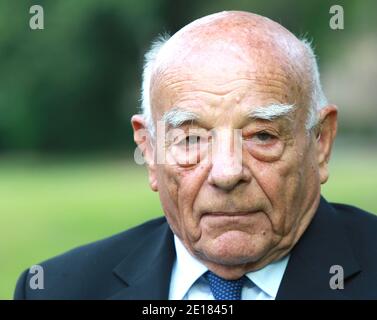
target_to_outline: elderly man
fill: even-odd
[[[146,161],[151,190],[158,191],[165,216],[151,221],[118,235],[74,250],[43,263],[44,290],[32,290],[29,285],[32,275],[27,271],[20,277],[15,294],[16,299],[302,299],[377,298],[377,218],[355,207],[329,203],[320,196],[320,186],[328,180],[328,163],[337,128],[337,107],[327,102],[321,88],[316,60],[310,45],[296,37],[280,25],[264,17],[249,13],[236,11],[218,13],[193,21],[170,38],[157,41],[146,56],[143,81],[143,114],[132,116],[134,138]]]

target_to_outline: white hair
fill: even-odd
[[[308,113],[305,126],[309,133],[318,123],[318,115],[320,110],[328,104],[327,100],[322,89],[316,56],[312,47],[311,42],[304,38],[300,40],[306,49],[306,60],[305,65],[307,72],[306,78],[308,82],[310,93],[309,91]],[[141,111],[146,122],[149,132],[153,138],[155,133],[155,128],[152,117],[152,113],[150,97],[150,90],[151,80],[158,54],[170,37],[167,33],[159,36],[156,40],[153,41],[151,46],[145,55],[145,59],[143,68],[141,102]],[[287,111],[287,105],[282,105],[283,109],[279,111]],[[275,112],[277,111],[275,107]]]
[[[328,101],[323,91],[322,86],[320,80],[320,75],[317,60],[314,51],[312,47],[311,42],[304,38],[300,42],[305,46],[308,62],[308,78],[310,89],[308,105],[308,113],[306,121],[306,129],[309,131],[314,128],[317,124],[319,119],[318,116],[320,110],[328,105]]]
[[[150,92],[151,80],[153,72],[154,65],[158,54],[163,46],[169,39],[171,35],[164,34],[157,37],[152,43],[150,49],[146,53],[144,57],[144,62],[142,78],[141,103],[141,111],[146,122],[147,127],[152,137],[154,137],[155,129],[152,116],[152,111],[150,97]]]

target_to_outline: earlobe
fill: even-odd
[[[149,184],[152,191],[156,192],[158,191],[158,187],[157,180],[155,178],[154,179],[150,173],[149,175]]]

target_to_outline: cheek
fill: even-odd
[[[305,195],[305,187],[304,183],[306,180],[305,166],[309,165],[305,163],[302,153],[291,151],[277,161],[273,162],[264,162],[252,159],[250,165],[255,181],[262,190],[265,196],[269,200],[270,207],[267,213],[271,221],[275,233],[282,235],[287,233],[297,217],[298,212],[295,205],[300,202],[299,196]]]
[[[179,236],[184,239],[198,238],[198,222],[194,212],[193,213],[193,208],[196,197],[205,179],[209,169],[204,165],[198,165],[197,167],[189,169],[185,169],[175,166],[166,165],[161,167],[157,174],[159,189],[159,195],[164,212],[173,231]]]
[[[256,180],[271,203],[271,211],[268,213],[275,232],[281,235],[286,235],[297,230],[302,222],[303,216],[309,209],[310,205],[319,194],[319,182],[318,169],[316,165],[314,149],[310,144],[307,145],[305,141],[301,141],[301,149],[297,144],[292,146],[279,161],[271,163],[256,162],[253,169]]]
[[[169,223],[172,227],[174,231],[179,225],[179,216],[177,215],[178,209],[178,205],[177,201],[178,195],[178,185],[174,179],[163,169],[159,168],[157,171],[157,180],[160,200],[163,210],[167,219]]]

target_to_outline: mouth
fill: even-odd
[[[208,212],[204,212],[202,215],[202,217],[206,216],[211,217],[234,217],[245,216],[258,213],[261,210],[254,210],[250,211],[220,211]]]

